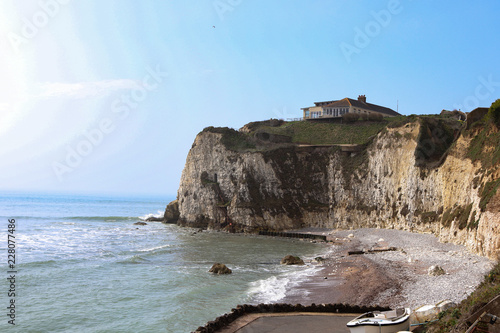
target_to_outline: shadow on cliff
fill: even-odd
[[[447,157],[447,153],[459,136],[462,128],[463,124],[452,118],[446,118],[426,117],[419,117],[420,127],[420,131],[417,140],[417,146],[415,150],[415,165],[422,168],[433,169],[442,165]]]

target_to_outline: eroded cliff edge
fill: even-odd
[[[187,158],[178,189],[179,225],[250,232],[262,230],[282,230],[306,227],[339,228],[357,228],[366,227],[402,229],[417,232],[433,232],[443,241],[464,244],[473,252],[490,257],[498,255],[500,248],[500,184],[499,132],[496,127],[481,122],[467,129],[458,122],[451,127],[449,120],[420,117],[414,117],[394,126],[387,126],[354,152],[349,152],[349,147],[293,144],[284,136],[275,132],[246,127],[239,132],[223,128],[207,128],[197,136]],[[250,136],[256,141],[247,141]]]

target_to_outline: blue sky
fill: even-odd
[[[369,102],[398,109],[403,114],[428,114],[456,108],[468,111],[477,106],[488,106],[500,96],[499,35],[500,2],[496,1],[355,0],[282,0],[192,0],[85,0],[1,0],[0,12],[0,190],[175,195],[186,156],[197,133],[207,126],[226,126],[238,129],[249,121],[300,116],[300,109],[317,101],[366,95]]]

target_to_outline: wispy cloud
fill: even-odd
[[[92,82],[68,83],[44,83],[41,85],[40,92],[36,97],[43,98],[57,98],[61,97],[79,99],[83,99],[91,97],[103,97],[122,90],[129,90],[137,88],[139,84],[137,81],[129,79],[120,79],[118,80],[107,80]]]

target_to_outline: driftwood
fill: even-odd
[[[352,251],[348,251],[348,255],[354,255],[365,254],[365,251],[361,250],[354,250]]]
[[[395,247],[382,247],[380,248],[373,248],[369,250],[356,250],[348,251],[348,255],[356,255],[374,253],[379,252],[396,251],[399,249]]]

